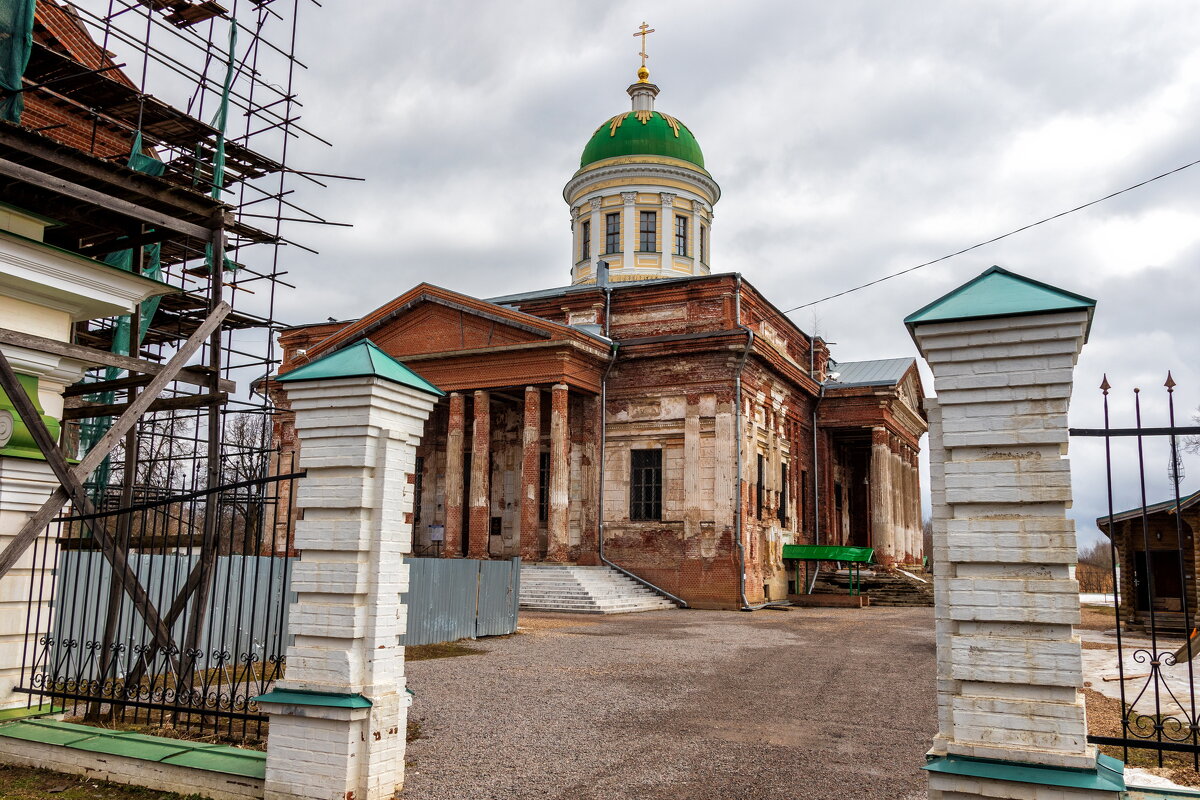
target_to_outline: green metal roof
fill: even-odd
[[[817,560],[842,561],[858,563],[870,563],[873,556],[873,548],[866,547],[821,545],[783,545],[783,559],[806,560],[816,561]]]
[[[1043,313],[1072,310],[1088,310],[1090,328],[1090,315],[1096,304],[1095,300],[1013,273],[998,266],[992,266],[977,277],[906,317],[904,322],[911,329],[914,324]]]
[[[651,112],[645,122],[638,120],[637,112],[629,111],[611,118],[597,129],[583,150],[580,162],[581,168],[602,160],[615,157],[635,155],[649,155],[664,156],[683,160],[704,168],[703,154],[694,136],[682,122],[659,112]]]
[[[333,352],[279,376],[277,380],[284,382],[374,376],[438,396],[444,396],[444,392],[412,371],[400,362],[388,355],[369,340],[365,340]]]
[[[346,708],[368,708],[372,706],[372,702],[360,693],[347,694],[302,690],[289,690],[273,689],[267,693],[253,698],[254,702]]]

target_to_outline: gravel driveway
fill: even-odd
[[[422,736],[408,746],[407,800],[479,800],[485,798],[656,798],[686,800],[714,798],[913,800],[925,797],[924,754],[935,732],[933,609],[883,608],[737,612],[674,610],[608,617],[523,613],[521,634],[478,642],[485,654],[408,663],[409,685],[417,695],[409,714],[422,725]]]

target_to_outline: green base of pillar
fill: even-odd
[[[1095,769],[1076,769],[953,755],[932,757],[923,768],[928,771],[968,777],[1101,791],[1122,792],[1126,790],[1124,778],[1124,765],[1120,760],[1098,753]]]

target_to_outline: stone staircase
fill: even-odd
[[[918,569],[906,568],[906,571],[924,580],[924,583],[897,571],[878,571],[862,570],[860,588],[861,593],[869,597],[871,606],[934,606],[932,576]],[[846,570],[833,570],[826,568],[821,571],[813,588],[813,594],[827,594],[848,595],[851,577]]]
[[[675,608],[675,604],[614,569],[606,566],[586,566],[535,564],[522,564],[520,580],[520,608],[526,610],[609,614],[628,613]]]

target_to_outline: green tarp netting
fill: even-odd
[[[137,354],[149,325],[158,308],[160,298],[154,297],[142,302],[139,308],[136,346],[131,340],[131,314],[118,317],[113,336],[111,351],[123,355]],[[129,167],[145,174],[160,176],[166,171],[164,163],[144,153],[141,133],[137,133],[127,163]],[[112,417],[100,417],[81,422],[79,446],[81,454],[87,453],[112,426]],[[141,274],[156,280],[161,280],[161,244],[143,246]],[[113,252],[103,259],[107,264],[131,272],[134,267],[134,249]],[[107,457],[97,469],[92,479],[98,493],[107,485],[111,470],[111,461]],[[112,405],[116,397],[112,391],[88,396],[89,402]],[[104,380],[116,380],[125,370],[110,367],[105,370]]]
[[[10,122],[19,123],[23,107],[22,78],[27,67],[32,44],[32,33],[36,0],[0,0],[0,89],[4,90],[0,100],[0,117]]]

